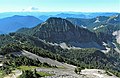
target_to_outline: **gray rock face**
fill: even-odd
[[[60,44],[61,43],[65,43],[70,46],[84,48],[95,48],[104,49],[104,46],[102,44],[103,42],[107,42],[108,39],[109,41],[109,37],[111,40],[111,36],[110,38],[109,35],[105,35],[104,33],[100,33],[96,34],[97,33],[92,32],[87,29],[77,26],[73,24],[69,21],[65,19],[53,17],[50,18],[43,23],[38,25],[39,26],[37,26],[26,31],[22,30],[24,31],[20,32],[21,33],[28,34],[39,38],[40,39],[44,40],[51,43],[51,42],[54,43]],[[86,46],[87,45],[89,46]]]
[[[98,47],[100,43],[100,41],[97,37],[96,34],[84,28],[79,27],[72,24],[72,23],[65,19],[60,18],[56,18],[52,17],[53,18],[50,18],[45,22],[41,24],[34,28],[33,27],[33,31],[35,31],[35,33],[33,35],[40,38],[41,39],[45,40],[49,42],[57,43],[61,43],[64,42],[69,44],[73,46],[80,47],[84,44],[92,42],[96,44],[90,44],[92,45],[88,47],[92,48],[92,47],[96,48],[95,46],[97,45],[97,49]],[[78,43],[79,43],[80,46],[78,46]],[[99,48],[103,48],[101,47],[99,47]],[[73,44],[74,42],[74,46]],[[75,45],[76,43],[77,45]]]
[[[83,28],[77,27],[76,27],[70,22],[64,19],[58,18],[51,18],[49,19],[45,22],[46,23],[41,24],[39,30],[33,35],[38,36],[40,37],[38,38],[44,39],[49,41],[58,42],[62,42],[64,41],[68,42],[72,41],[87,42],[96,40],[97,37],[96,37],[95,33],[91,32],[88,30]]]

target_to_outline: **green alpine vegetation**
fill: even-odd
[[[114,73],[116,76],[120,77],[120,53],[114,49],[116,48],[112,46],[113,41],[117,46],[120,49],[120,45],[116,42],[115,43],[115,38],[112,34],[113,31],[119,30],[119,25],[118,21],[114,21],[112,17],[101,17],[103,16],[87,20],[77,19],[78,21],[81,20],[82,23],[88,21],[89,25],[93,25],[93,21],[94,22],[99,18],[99,21],[102,21],[102,23],[99,22],[92,27],[90,28],[94,28],[99,25],[105,25],[107,26],[103,28],[99,28],[94,30],[88,29],[74,25],[75,24],[71,21],[76,21],[76,19],[64,19],[60,18],[52,17],[47,20],[41,24],[39,24],[35,27],[31,28],[23,28],[14,33],[4,34],[0,35],[0,55],[4,56],[4,60],[0,62],[3,63],[3,67],[0,68],[0,77],[2,72],[4,74],[9,74],[14,70],[18,69],[22,70],[23,74],[18,78],[27,78],[28,76],[32,78],[36,78],[44,76],[51,76],[54,74],[51,74],[43,72],[36,72],[36,70],[32,70],[32,69],[36,69],[37,67],[54,68],[60,68],[56,66],[53,66],[45,62],[43,63],[37,59],[32,59],[28,57],[20,55],[14,55],[15,52],[18,52],[27,51],[31,53],[44,58],[48,58],[59,62],[61,63],[65,63],[77,66],[77,68],[75,68],[74,72],[78,74],[82,71],[81,70],[86,68],[89,69],[102,69],[108,71],[107,74],[110,72]],[[105,53],[100,50],[106,50],[106,47],[110,49],[109,51]],[[116,20],[119,19],[117,15],[114,19],[116,18]],[[107,46],[103,45],[103,42],[107,44]]]

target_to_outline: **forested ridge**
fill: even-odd
[[[5,41],[1,39],[1,45],[2,45],[0,50],[0,54],[4,55],[8,54],[12,52],[16,52],[24,50],[31,52],[35,54],[43,57],[47,57],[52,59],[57,60],[61,62],[65,62],[66,63],[75,65],[79,67],[92,68],[103,69],[111,71],[116,74],[119,75],[118,72],[120,72],[119,65],[120,67],[119,59],[120,61],[119,53],[118,53],[111,48],[111,51],[106,54],[103,53],[97,49],[93,48],[77,49],[76,50],[74,49],[66,50],[68,49],[63,49],[58,46],[51,46],[48,44],[46,44],[38,39],[34,37],[28,36],[26,36],[22,34],[15,33],[11,33],[8,35],[0,35],[4,37],[1,38],[7,37],[9,39]],[[2,42],[7,42],[6,44],[2,44]],[[25,59],[25,64],[27,64],[27,62]],[[9,44],[9,41],[13,41],[11,42]],[[40,44],[35,44],[38,43]],[[17,58],[16,59],[17,61]]]
[[[92,32],[87,29],[82,28],[80,27],[76,27],[70,22],[64,19],[60,18],[51,18],[42,24],[40,24],[33,28],[29,29],[22,29],[17,32],[13,33],[5,34],[0,35],[0,55],[6,56],[9,61],[3,63],[7,65],[8,65],[8,69],[9,67],[9,65],[13,67],[24,65],[44,66],[53,67],[46,63],[42,64],[40,61],[36,60],[32,60],[26,57],[17,57],[10,55],[13,52],[19,52],[25,50],[32,53],[45,58],[48,58],[59,61],[59,62],[71,64],[76,66],[90,69],[103,69],[109,71],[113,73],[117,76],[120,77],[120,55],[119,53],[115,51],[113,47],[109,46],[110,50],[109,52],[105,53],[104,53],[100,51],[101,47],[103,48],[102,42],[113,41],[113,37],[111,37],[111,35],[104,34],[103,32]],[[53,45],[49,44],[49,42],[58,43],[64,42],[73,44],[72,43],[72,42],[76,44],[80,43],[84,43],[84,44],[92,42],[93,46],[88,48],[75,49],[69,48],[71,49],[64,49],[59,45]],[[119,48],[120,45],[116,43],[117,47]],[[54,67],[56,67],[57,66],[52,66]],[[96,46],[97,44],[97,48]]]

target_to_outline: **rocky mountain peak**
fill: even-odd
[[[69,21],[65,19],[60,18],[56,18],[52,17],[53,18],[50,18],[43,23],[34,28],[34,36],[38,37],[43,40],[45,40],[49,42],[57,43],[61,43],[64,42],[74,46],[81,47],[82,47],[82,44],[80,43],[88,43],[90,44],[88,45],[93,44],[88,42],[93,42],[94,44],[94,41],[97,46],[97,42],[96,44],[97,40],[98,42],[97,37],[95,34],[95,33],[92,32],[87,29],[77,26],[74,25]],[[94,45],[90,47],[96,46]]]
[[[49,18],[47,21],[46,19],[46,23],[45,21],[42,25],[48,27],[46,28],[50,28],[48,29],[54,31],[59,32],[64,32],[69,30],[75,28],[75,27],[72,23],[65,19],[53,17]]]
[[[40,24],[37,26],[31,29],[29,30],[31,31],[26,32],[25,30],[25,33],[28,33],[34,36],[39,38],[40,39],[44,40],[48,42],[56,43],[60,44],[61,43],[65,43],[71,46],[73,46],[83,48],[102,48],[101,46],[103,41],[105,42],[106,39],[102,39],[104,38],[101,34],[99,35],[98,33],[98,37],[94,32],[92,32],[87,29],[77,26],[73,24],[69,21],[65,19],[53,17],[51,18],[50,18],[41,24]],[[98,38],[99,37],[101,38]]]

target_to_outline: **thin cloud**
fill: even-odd
[[[25,9],[22,9],[22,11],[32,12],[33,11],[39,11],[40,9],[36,7],[29,7]]]

